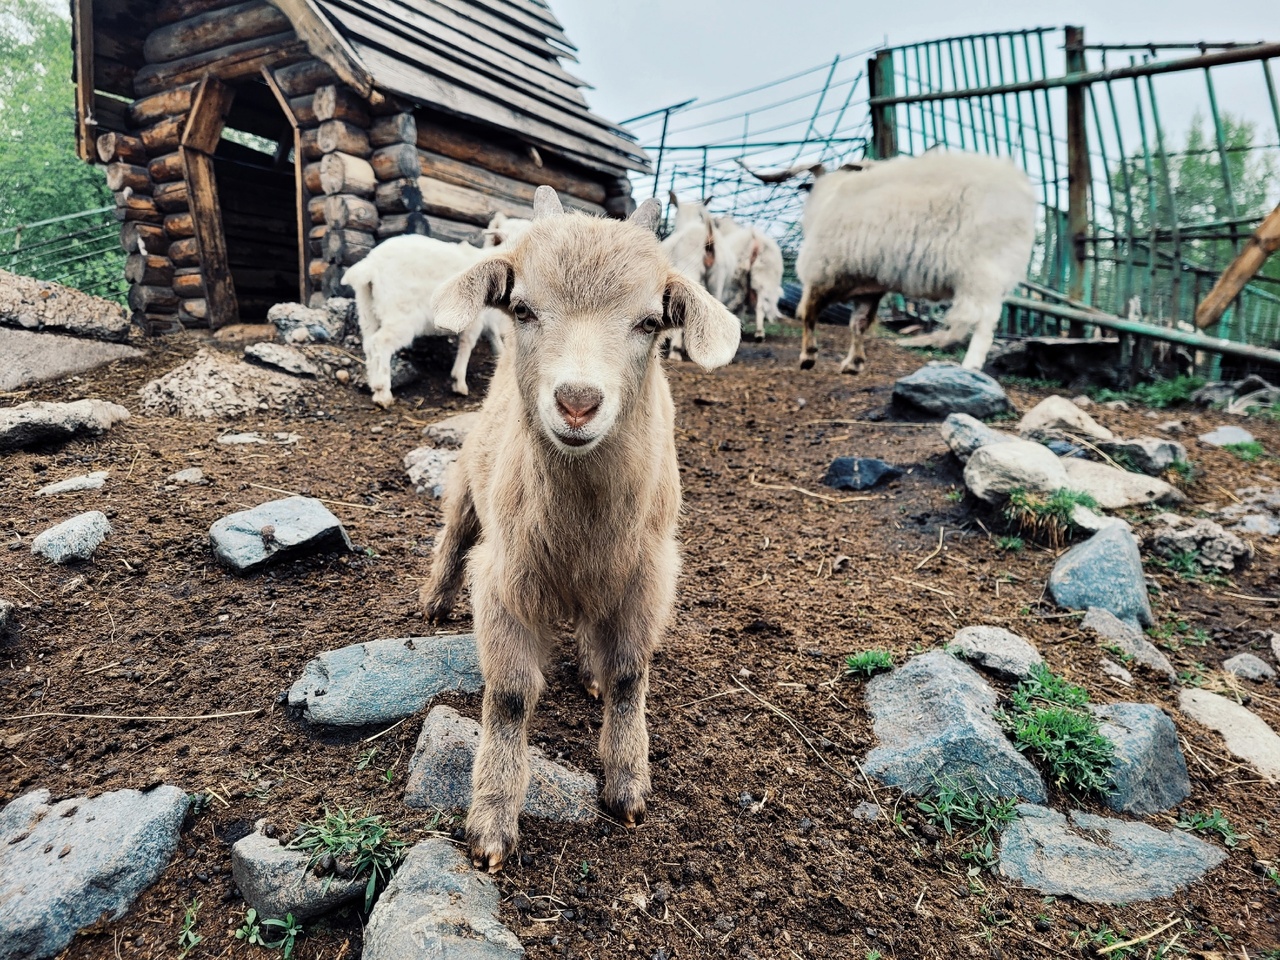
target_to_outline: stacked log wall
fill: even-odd
[[[381,215],[375,200],[381,177],[375,164],[377,154],[371,141],[373,120],[370,103],[338,82],[319,85],[311,96],[311,107],[317,125],[315,143],[321,159],[308,167],[307,190],[324,199],[322,203],[307,208],[312,222],[309,241],[312,259],[309,272],[317,300],[337,294],[345,269],[365,258],[377,242]]]

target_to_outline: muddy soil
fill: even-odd
[[[1280,888],[1255,870],[1255,861],[1280,861],[1280,789],[1231,759],[1215,735],[1179,718],[1194,790],[1183,811],[1223,810],[1242,838],[1207,880],[1169,900],[1114,909],[1040,897],[961,857],[971,846],[928,825],[910,801],[863,778],[857,762],[874,743],[860,683],[841,673],[846,654],[888,649],[898,662],[974,623],[1005,626],[1033,641],[1051,665],[1103,701],[1142,699],[1176,710],[1176,689],[1138,670],[1131,687],[1103,675],[1104,650],[1044,596],[1054,551],[1031,544],[1019,554],[999,550],[1000,518],[961,495],[961,471],[932,426],[886,414],[893,380],[921,365],[921,357],[876,339],[863,377],[838,374],[839,333],[828,332],[819,368],[801,374],[794,337],[743,347],[738,363],[710,374],[682,364],[671,368],[686,507],[682,528],[685,562],[676,617],[654,668],[650,707],[654,790],[647,822],[630,832],[602,817],[586,826],[524,821],[520,857],[499,876],[504,916],[532,958],[1046,957],[1090,955],[1104,925],[1122,940],[1179,921],[1128,955],[1147,956],[1170,941],[1193,956],[1262,956],[1280,946]],[[81,934],[66,958],[175,957],[185,907],[199,900],[197,958],[260,954],[233,937],[246,911],[230,880],[230,846],[264,816],[286,831],[336,805],[385,813],[406,841],[459,825],[403,806],[403,777],[419,724],[332,734],[287,718],[278,699],[314,654],[352,642],[430,633],[415,604],[441,511],[411,487],[400,464],[430,422],[479,404],[447,393],[447,356],[388,413],[337,383],[321,383],[306,412],[211,424],[137,415],[102,438],[3,458],[0,492],[0,593],[19,605],[17,634],[0,644],[0,803],[42,786],[63,797],[168,782],[209,797],[206,809],[189,817],[175,860],[125,917]],[[1280,629],[1280,558],[1275,541],[1260,541],[1252,564],[1223,584],[1187,580],[1153,567],[1161,640],[1187,681],[1220,686],[1219,663],[1246,648],[1270,658],[1255,631]],[[306,559],[239,579],[212,560],[206,531],[220,516],[290,492],[324,498],[357,543],[353,554]],[[595,750],[601,708],[580,692],[567,641],[552,664],[531,736],[547,753],[601,777]],[[137,389],[195,352],[202,339],[190,334],[148,344],[147,357],[2,399],[116,399],[138,413]],[[30,539],[53,522],[95,507],[109,513],[116,532],[91,564],[59,568],[29,554]],[[1188,439],[1200,478],[1187,491],[1193,504],[1226,503],[1233,489],[1280,476],[1275,459],[1249,464]],[[818,483],[834,455],[879,456],[908,470],[888,487],[854,496]],[[355,909],[309,925],[294,954],[303,960],[359,957],[363,919]],[[37,487],[93,469],[112,472],[103,490],[37,500]],[[1140,408],[1094,413],[1119,434],[1148,435],[1156,423]],[[1275,685],[1243,684],[1248,705],[1280,730],[1280,693]],[[247,430],[298,433],[290,445],[219,446],[219,434]],[[1155,414],[1185,420],[1189,438],[1230,418],[1182,410]],[[204,469],[208,486],[170,488],[167,476],[193,465]],[[1280,424],[1248,422],[1268,450],[1280,453]],[[471,382],[478,397],[491,370],[482,345]],[[447,701],[478,719],[479,697],[455,696]],[[1023,410],[1047,392],[1009,389]],[[854,817],[862,802],[880,805],[878,820]],[[1167,829],[1174,812],[1147,819]],[[470,627],[465,604],[453,629]]]

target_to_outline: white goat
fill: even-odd
[[[816,176],[803,218],[804,241],[795,267],[804,289],[796,315],[804,326],[800,367],[812,368],[818,352],[814,329],[817,317],[828,304],[852,297],[850,350],[840,370],[858,374],[866,363],[862,337],[884,293],[891,291],[923,299],[952,300],[943,329],[903,342],[920,346],[951,346],[972,338],[962,366],[980,370],[992,344],[1004,297],[1023,278],[1035,239],[1036,197],[1026,176],[1007,159],[974,154],[931,151],[919,156],[849,164],[830,174],[819,164],[756,177],[766,182],[780,182],[807,170]]]
[[[676,208],[676,217],[672,232],[660,244],[673,268],[698,285],[708,288],[708,275],[715,261],[715,227],[703,202],[687,202],[681,204],[674,192],[670,192],[669,200]],[[670,352],[675,359],[686,360],[683,342],[683,330],[676,328],[670,335]]]
[[[572,620],[578,644],[581,676],[589,691],[604,693],[600,748],[605,780],[601,801],[627,826],[642,819],[650,783],[645,707],[651,655],[669,619],[680,564],[676,534],[681,497],[670,390],[658,356],[663,332],[682,325],[691,359],[708,369],[731,361],[740,337],[739,323],[704,288],[672,269],[653,235],[660,210],[656,201],[646,200],[627,223],[564,212],[554,190],[543,185],[535,194],[535,220],[521,241],[496,252],[439,288],[433,305],[439,328],[464,332],[490,307],[505,310],[515,321],[507,353],[500,360],[475,428],[468,435],[445,487],[445,527],[437,540],[430,579],[421,592],[424,609],[432,620],[447,618],[467,572],[484,681],[482,732],[474,763],[467,829],[472,860],[478,868],[497,871],[514,850],[529,777],[527,733],[558,623]]]
[[[510,217],[499,211],[491,220],[484,232],[484,239],[483,246],[487,249],[513,244],[520,239],[532,224],[532,220]]]
[[[754,311],[756,327],[755,340],[761,343],[765,338],[765,322],[777,322],[779,315],[777,305],[781,296],[784,267],[782,252],[777,242],[757,227],[739,224],[729,215],[714,218],[715,233],[713,262],[708,272],[708,289],[735,314],[745,307]]]

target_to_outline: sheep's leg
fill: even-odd
[[[1000,317],[1003,303],[1003,296],[973,297],[964,295],[956,297],[946,318],[959,336],[955,342],[961,342],[965,334],[971,333],[970,343],[962,364],[965,369],[979,370],[983,368],[994,340],[995,329]]]
[[[473,865],[494,874],[514,852],[518,838],[518,814],[525,801],[530,776],[527,738],[529,721],[544,684],[542,668],[545,647],[540,638],[518,622],[485,585],[485,578],[479,578],[474,593],[476,633],[485,685],[482,710],[482,731],[472,771],[472,798],[466,826]]]
[[[483,324],[479,322],[473,322],[463,329],[459,335],[455,360],[451,371],[452,391],[465,397],[469,392],[466,381],[467,371],[471,355],[483,331]]]
[[[874,321],[882,294],[854,298],[850,316],[850,351],[841,366],[841,373],[859,374],[866,364],[865,346],[866,332]]]
[[[420,603],[428,620],[438,622],[447,619],[455,603],[463,582],[466,556],[479,537],[481,528],[469,487],[464,485],[455,494],[447,483],[444,501],[445,525],[435,545],[430,577],[420,591]],[[449,478],[456,483],[462,480],[461,471],[454,467]]]
[[[766,310],[765,301],[766,299],[760,291],[756,289],[754,298],[755,302],[755,338],[756,342],[765,342],[765,320]]]
[[[486,338],[490,345],[491,352],[495,360],[500,359],[504,353],[503,332],[501,323],[495,320],[494,322],[485,324],[485,330]]]

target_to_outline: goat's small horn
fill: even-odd
[[[627,219],[650,232],[656,233],[661,216],[661,203],[654,198],[646,198]]]
[[[669,190],[668,199],[669,197],[669,203],[673,206],[679,207],[679,201],[677,195],[673,190]]]
[[[536,189],[534,200],[534,220],[538,220],[558,216],[564,213],[563,207],[554,188],[543,184]]]

